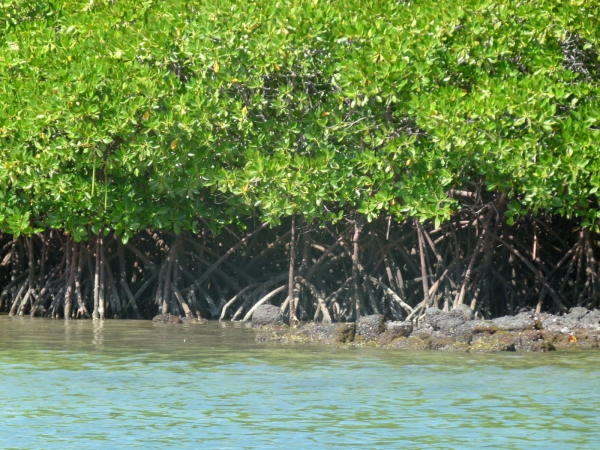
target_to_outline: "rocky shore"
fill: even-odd
[[[489,320],[476,319],[472,310],[465,305],[447,313],[436,308],[428,308],[420,322],[401,322],[387,321],[383,315],[371,315],[362,317],[355,323],[324,324],[316,323],[305,324],[293,329],[283,323],[283,316],[277,312],[278,308],[266,304],[256,310],[252,324],[258,331],[256,339],[261,342],[310,343],[343,347],[362,347],[369,346],[405,350],[439,350],[455,352],[484,353],[511,351],[543,352],[557,350],[579,348],[598,348],[600,343],[600,310],[591,311],[580,307],[572,308],[568,314],[559,316],[543,313],[538,315],[533,311],[526,311],[514,316],[507,316]]]

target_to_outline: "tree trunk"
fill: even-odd
[[[288,295],[290,315],[290,326],[295,326],[298,322],[296,314],[297,306],[294,297],[294,278],[295,244],[295,214],[292,214],[291,231],[290,238],[289,261],[289,270],[288,291]]]
[[[94,320],[100,319],[100,268],[101,264],[100,249],[100,241],[101,239],[100,234],[96,237],[95,254],[95,259],[94,282],[94,289],[93,293],[94,297],[94,304],[92,316]]]
[[[104,243],[103,230],[100,230],[99,236],[99,256],[98,263],[100,267],[99,272],[99,281],[98,310],[98,315],[100,320],[105,320],[105,271],[103,262],[104,256]]]
[[[425,257],[425,253],[423,238],[423,233],[421,228],[421,224],[416,220],[415,220],[418,236],[418,242],[420,258],[421,270],[421,274],[424,296],[424,302],[427,307],[431,306],[429,296],[429,291],[427,275],[427,269]]]
[[[360,309],[362,302],[362,296],[359,287],[359,247],[358,242],[362,228],[362,218],[358,217],[354,224],[353,244],[352,263],[352,272],[354,296],[354,302],[355,320],[358,320],[360,316]]]
[[[69,274],[67,281],[67,286],[65,295],[64,314],[64,320],[71,320],[72,310],[72,303],[74,287],[74,283],[76,275],[77,267],[77,255],[78,245],[74,243],[71,237],[67,236],[68,242],[71,241],[72,253]]]

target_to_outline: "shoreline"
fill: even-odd
[[[561,316],[545,313],[537,314],[533,311],[525,311],[513,316],[505,316],[490,320],[476,319],[471,309],[465,305],[448,312],[433,307],[426,310],[420,321],[410,322],[391,321],[378,314],[363,316],[356,322],[345,322],[328,324],[320,322],[306,322],[292,328],[285,324],[283,315],[278,307],[263,304],[256,312],[251,322],[231,322],[235,324],[243,325],[255,331],[255,341],[265,343],[298,344],[310,344],[334,348],[376,348],[405,351],[420,351],[429,350],[477,354],[520,351],[529,352],[548,352],[557,350],[590,349],[600,348],[600,310],[590,310],[580,307],[572,308],[568,314]],[[214,321],[176,316],[169,314],[142,321],[165,325],[188,324],[206,324]],[[86,321],[90,319],[77,319],[73,322]]]
[[[421,323],[386,321],[383,315],[371,315],[362,317],[355,323],[326,324],[310,322],[293,329],[283,324],[253,324],[259,330],[256,339],[261,342],[274,342],[290,344],[309,343],[335,347],[369,347],[400,350],[428,350],[480,354],[494,353],[506,351],[544,352],[574,349],[594,349],[600,347],[600,310],[591,311],[577,306],[564,316],[557,316],[546,313],[538,314],[532,311],[522,312],[514,316],[505,316],[490,320],[474,319],[472,309],[465,307],[447,312],[432,307],[427,310]]]

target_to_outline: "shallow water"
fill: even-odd
[[[370,349],[333,349],[308,346],[284,346],[254,343],[254,331],[239,325],[212,323],[205,325],[164,325],[141,321],[114,321],[99,322],[14,318],[0,317],[0,448],[201,448],[420,448],[589,449],[600,448],[600,419],[597,409],[600,404],[600,351],[535,354],[457,355],[437,352],[415,353]]]

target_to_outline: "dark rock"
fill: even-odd
[[[455,328],[463,324],[466,321],[461,317],[450,317],[448,313],[441,310],[437,308],[432,307],[427,309],[425,313],[424,323],[430,326],[437,331],[441,330],[445,332],[451,332]]]
[[[335,337],[334,339],[336,343],[345,344],[353,342],[355,338],[356,330],[355,324],[351,323],[344,323],[336,326],[335,329]]]
[[[467,305],[462,305],[454,310],[449,312],[445,312],[434,307],[426,309],[425,316],[425,323],[431,326],[434,330],[448,333],[452,333],[466,322],[472,320],[473,316],[472,310]]]
[[[282,342],[299,343],[319,343],[330,344],[333,342],[335,335],[335,325],[318,323],[312,322],[314,323],[308,323],[303,325],[298,328],[290,328],[289,332],[283,331],[284,338]],[[282,328],[277,326],[274,328]]]
[[[356,325],[356,334],[366,339],[375,339],[377,336],[386,331],[385,320],[384,316],[380,314],[370,315],[361,317],[357,320]]]
[[[459,305],[448,314],[453,315],[457,315],[455,316],[461,315],[468,321],[473,320],[475,313],[468,305],[462,304],[460,305]]]
[[[449,333],[443,333],[451,337],[458,342],[465,343],[470,343],[472,339],[474,331],[477,325],[476,325],[478,321],[469,321],[455,328],[452,333],[448,334]]]
[[[543,326],[542,322],[536,319],[533,313],[529,312],[524,312],[514,316],[506,316],[498,318],[492,320],[493,325],[497,327],[499,331],[516,331],[533,330],[542,328]]]
[[[275,325],[282,325],[284,321],[283,314],[280,308],[276,306],[272,305],[261,305],[256,308],[253,314],[252,319],[252,323],[254,326]]]
[[[538,316],[532,311],[523,312],[513,317],[504,317],[492,320],[467,320],[471,316],[470,311],[464,309],[447,313],[434,308],[426,311],[426,319],[421,328],[413,329],[411,322],[389,322],[382,326],[383,317],[378,315],[364,317],[357,323],[328,324],[310,323],[292,329],[284,325],[265,325],[260,327],[261,332],[256,339],[264,342],[299,343],[317,343],[322,345],[359,347],[370,346],[407,350],[439,350],[451,352],[491,353],[505,351],[545,352],[557,349],[582,348],[600,348],[600,326],[596,324],[590,325],[582,324],[585,318],[595,319],[600,316],[600,311],[587,312],[581,320],[543,313]],[[567,322],[578,326],[568,329],[564,326]],[[360,327],[362,334],[357,333]],[[550,326],[542,326],[542,322]],[[177,316],[170,316],[177,320]]]
[[[392,335],[396,337],[408,337],[413,331],[413,324],[410,322],[394,322],[390,321],[385,324],[387,331]]]
[[[198,319],[193,317],[183,317],[181,319],[183,323],[200,324],[204,324],[208,323],[208,320],[201,318]]]
[[[426,309],[425,314],[425,321],[429,323],[435,322],[446,316],[447,313],[446,313],[438,308],[432,307]]]
[[[183,323],[182,319],[180,317],[170,314],[162,314],[155,316],[152,320],[153,322],[160,323],[178,324]]]

